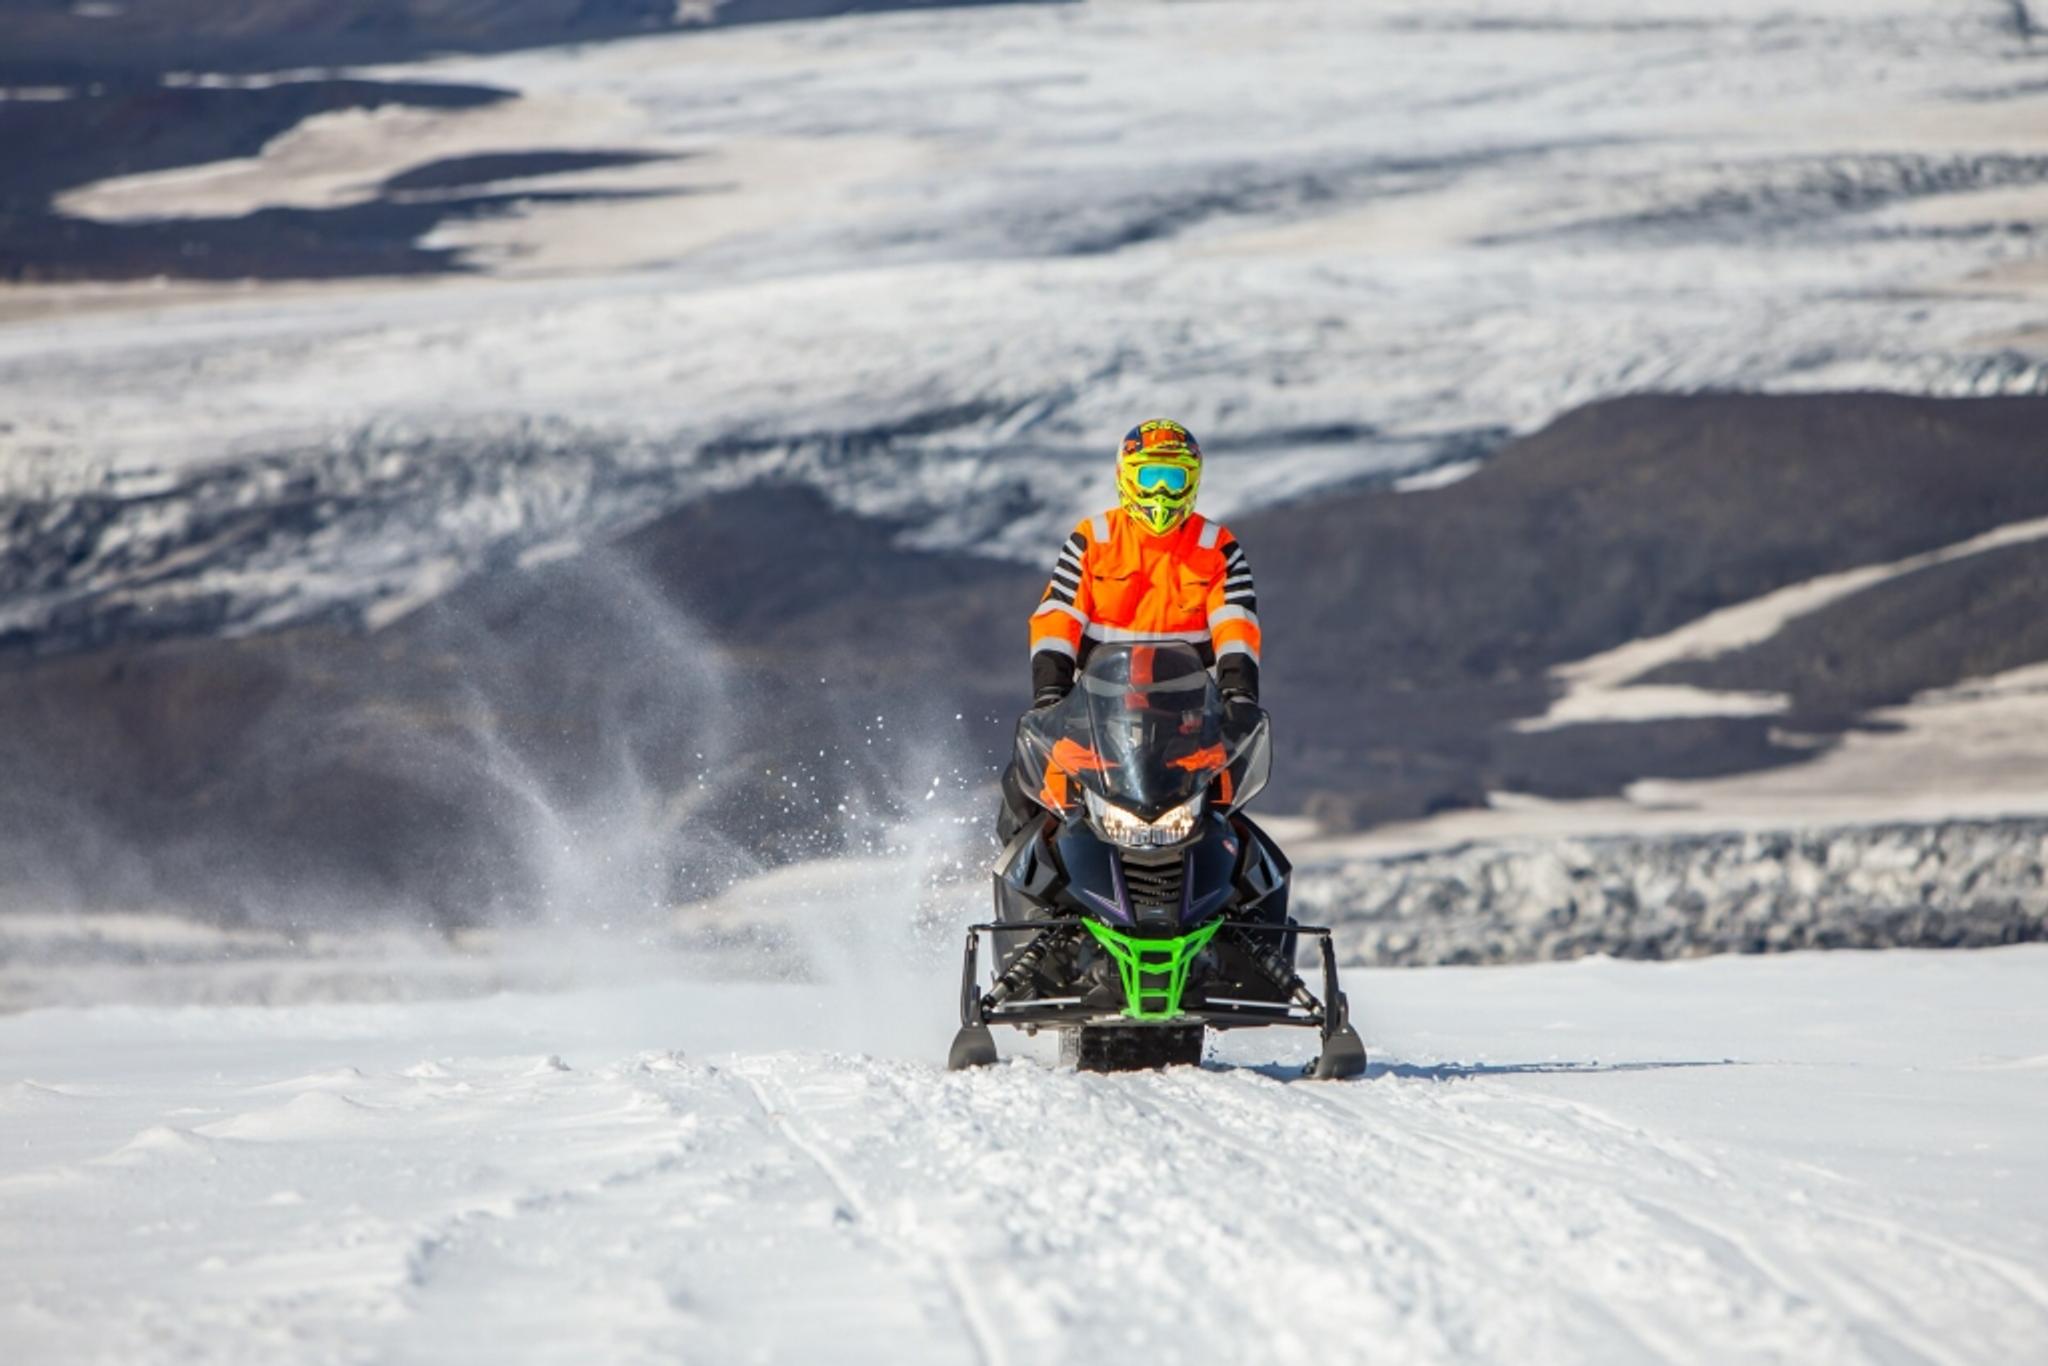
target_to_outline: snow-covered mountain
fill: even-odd
[[[482,107],[351,110],[311,118],[247,158],[77,186],[58,202],[81,220],[178,222],[387,202],[404,172],[486,154],[599,150],[658,158],[504,182],[499,216],[448,221],[432,237],[481,273],[438,283],[166,292],[162,309],[130,290],[83,290],[79,310],[0,328],[0,488],[8,499],[7,628],[84,615],[108,624],[204,599],[206,629],[249,630],[373,600],[413,602],[504,556],[590,540],[712,490],[766,480],[813,484],[844,509],[897,520],[909,542],[1036,559],[1057,529],[1098,497],[1104,451],[1137,416],[1170,410],[1197,428],[1216,457],[1206,493],[1218,515],[1471,458],[1582,400],[1637,389],[1885,387],[1934,394],[2043,392],[2038,233],[2048,168],[2042,51],[2009,3],[1618,4],[1175,4],[1136,0],[865,16],[386,68],[369,75],[516,91]]]

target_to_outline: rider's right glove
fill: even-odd
[[[1040,688],[1035,695],[1031,710],[1035,712],[1044,710],[1057,704],[1065,698],[1070,689],[1053,687]]]

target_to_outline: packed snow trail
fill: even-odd
[[[0,1020],[0,1341],[10,1362],[650,1361],[1181,1362],[1224,1360],[1977,1362],[2023,1360],[2048,1336],[2048,949],[1966,954],[1899,953],[1357,973],[1351,989],[1377,1060],[1370,1079],[1338,1085],[1293,1080],[1310,1040],[1277,1033],[1239,1035],[1205,1068],[1105,1078],[1050,1069],[1041,1048],[983,1073],[943,1073],[945,989],[935,980],[931,1019],[824,988],[670,983],[458,1003],[40,1011]],[[795,1051],[808,1039],[862,1052]]]

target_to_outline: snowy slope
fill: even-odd
[[[1642,389],[1886,387],[1943,394],[2042,391],[2037,223],[2048,215],[2048,57],[2003,2],[1629,4],[1124,1],[870,16],[406,66],[406,77],[507,87],[522,97],[478,111],[362,111],[311,120],[251,159],[82,188],[66,207],[109,219],[357,202],[424,160],[539,147],[640,149],[675,159],[542,181],[545,188],[638,192],[633,200],[562,204],[442,230],[485,277],[426,285],[253,289],[158,313],[105,306],[0,329],[0,489],[50,501],[19,519],[29,558],[58,582],[14,603],[29,626],[86,587],[118,590],[97,611],[145,610],[171,596],[220,595],[237,630],[386,592],[409,602],[499,551],[591,536],[716,488],[786,478],[817,484],[844,507],[903,519],[913,539],[1030,557],[1099,495],[1102,452],[1136,416],[1167,409],[1190,420],[1219,457],[1204,493],[1217,513],[1473,455],[1588,398]],[[224,510],[236,527],[275,511],[262,536],[193,548],[166,528]]]
[[[1300,1041],[1242,1036],[1205,1069],[1113,1078],[1061,1074],[1030,1058],[975,1075],[943,1074],[944,975],[886,975],[872,986],[657,984],[446,1004],[38,1011],[0,1021],[0,1333],[10,1362],[688,1361],[1074,1362],[1214,1360],[1976,1362],[2025,1360],[2048,1337],[2047,950],[1971,954],[1812,955],[1690,963],[1359,973],[1351,986],[1379,1065],[1356,1084],[1299,1084],[1270,1062],[1301,1057]]]

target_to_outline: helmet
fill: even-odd
[[[1118,455],[1117,484],[1121,506],[1133,519],[1155,535],[1165,535],[1182,525],[1193,510],[1200,480],[1201,450],[1193,434],[1177,422],[1162,419],[1143,422],[1125,435]]]

